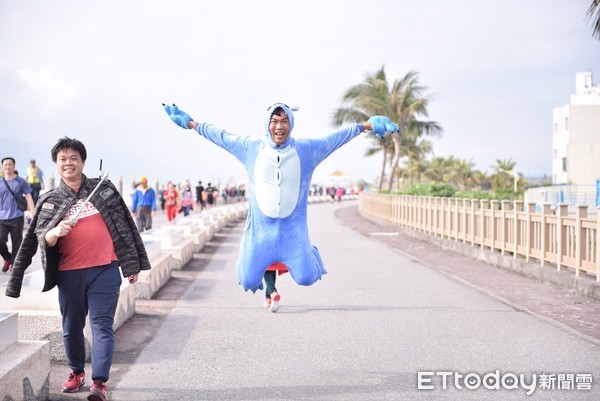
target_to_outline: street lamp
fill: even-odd
[[[502,171],[513,176],[514,182],[514,192],[517,193],[518,191],[518,182],[519,178],[520,178],[516,169],[511,170],[499,169]]]

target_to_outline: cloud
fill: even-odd
[[[57,119],[62,114],[67,113],[78,98],[78,86],[74,82],[70,82],[62,78],[58,74],[48,67],[42,67],[35,69],[20,69],[16,71],[27,97],[31,99],[32,105],[44,118],[51,119]]]
[[[474,160],[478,169],[485,170],[498,158],[512,157],[523,172],[550,173],[552,160],[551,109],[568,103],[576,72],[597,68],[600,62],[599,43],[591,38],[591,28],[582,20],[589,0],[573,2],[507,0],[503,2],[462,0],[431,6],[432,2],[374,0],[368,4],[358,0],[309,0],[286,4],[285,10],[272,0],[209,2],[182,0],[172,3],[142,0],[90,2],[33,0],[26,2],[0,2],[0,136],[11,152],[13,138],[50,143],[63,135],[74,136],[88,144],[90,157],[102,158],[112,174],[146,175],[166,179],[236,177],[245,173],[237,161],[192,132],[180,130],[169,121],[161,107],[161,102],[175,102],[199,121],[207,121],[236,134],[264,135],[263,116],[266,106],[275,101],[298,102],[302,107],[297,116],[294,134],[297,138],[319,137],[332,132],[331,113],[340,106],[342,93],[384,65],[390,82],[411,70],[419,71],[420,82],[433,97],[428,118],[441,124],[445,134],[434,140],[434,154]],[[363,157],[369,140],[356,139],[325,161],[315,173],[315,180],[339,168],[355,178],[373,179],[378,175],[382,156]],[[98,162],[89,160],[95,175]]]

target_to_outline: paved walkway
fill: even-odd
[[[600,302],[578,294],[573,291],[559,288],[550,284],[542,283],[513,272],[496,267],[463,255],[434,246],[418,239],[403,235],[395,235],[391,228],[383,228],[361,217],[358,213],[357,207],[338,209],[337,216],[344,224],[366,236],[377,240],[413,258],[418,262],[442,272],[466,284],[500,300],[518,309],[523,310],[587,337],[600,345]]]
[[[596,342],[574,330],[524,311],[533,307],[515,307],[516,301],[505,302],[478,283],[471,284],[457,274],[438,271],[440,265],[461,266],[467,270],[479,268],[481,263],[467,258],[455,259],[454,254],[392,235],[366,237],[362,234],[381,232],[380,228],[362,220],[344,203],[310,205],[309,224],[312,242],[318,246],[329,272],[323,280],[310,287],[296,286],[287,274],[277,281],[282,297],[282,309],[274,315],[261,307],[264,293],[246,293],[236,284],[234,266],[244,225],[242,221],[226,226],[181,272],[175,272],[173,277],[153,300],[137,301],[137,314],[116,332],[117,344],[109,394],[113,401],[158,400],[522,400],[600,400],[600,349]],[[546,374],[553,376],[552,386],[567,385],[593,377],[591,390],[547,390],[537,387],[530,398],[524,388],[491,390],[481,387],[477,390],[458,389],[452,376],[445,391],[440,375],[431,377],[434,390],[418,390],[418,371],[472,373],[471,378],[497,373],[504,386],[510,387],[511,374],[523,374],[528,384],[535,374],[539,386]],[[51,375],[51,400],[85,400],[85,392],[67,396],[57,391],[67,370],[64,365],[53,363]],[[564,293],[553,293],[540,302],[565,303]],[[499,288],[509,294],[512,281],[504,281]],[[400,242],[397,248],[386,241],[394,239]],[[485,277],[489,273],[476,271],[475,277]],[[403,243],[415,256],[402,250]],[[342,221],[359,229],[355,230],[343,225]],[[528,293],[538,289],[534,283]],[[483,281],[500,281],[495,277]]]

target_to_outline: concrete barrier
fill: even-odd
[[[204,226],[206,230],[206,241],[208,241],[212,240],[217,228],[216,225],[214,225],[210,223],[210,219],[206,218],[204,218],[205,224],[204,222]]]
[[[225,207],[215,210],[215,212],[217,219],[218,220],[222,223],[221,228],[225,226],[235,218],[235,213],[233,209],[229,206],[225,206]]]
[[[216,225],[211,223],[212,219],[213,218],[209,218],[207,212],[202,212],[202,214],[193,216],[185,219],[192,224],[197,224],[201,230],[204,230],[205,234],[205,242],[211,240],[214,235],[216,231],[217,227]]]
[[[18,341],[18,315],[15,313],[0,313],[0,353],[7,348]]]
[[[170,253],[173,259],[172,269],[181,270],[183,266],[189,262],[193,256],[193,249],[194,245],[192,240],[184,237],[184,230],[180,227],[173,225],[165,225],[161,228],[154,228],[141,233],[142,239],[145,241],[159,241],[161,245],[161,251],[164,252]]]
[[[226,205],[221,207],[212,209],[209,212],[209,216],[212,216],[214,220],[218,225],[219,230],[229,223],[237,218],[237,211],[236,206],[232,205]]]
[[[45,341],[19,341],[0,352],[0,399],[5,400],[49,400],[50,356],[50,344]]]
[[[235,205],[235,209],[237,213],[237,218],[239,219],[246,218],[248,213],[248,203],[246,202],[244,203],[240,203]]]
[[[157,240],[154,240],[146,238],[148,239],[143,239],[143,243],[148,256],[149,260],[151,260],[156,256],[161,254],[162,252],[161,246],[161,242]]]
[[[48,392],[50,368],[50,344],[46,341],[18,341],[18,315],[14,313],[0,313],[0,399],[5,400],[22,400],[25,393],[34,395],[36,400],[48,400]]]
[[[207,232],[208,230],[203,226],[204,219],[195,219],[187,219],[181,220],[175,225],[184,229],[184,237],[192,240],[194,245],[193,252],[200,252],[204,246],[206,242]]]
[[[21,289],[21,294],[19,298],[13,298],[4,296],[6,289],[6,284],[0,286],[0,310],[4,311],[13,310],[17,311],[26,310],[37,310],[41,308],[45,310],[59,310],[58,295],[58,291],[56,287],[50,291],[42,292],[44,284],[44,270],[38,269],[24,275],[23,281]]]
[[[159,247],[159,252],[149,252],[149,257],[152,269],[141,271],[138,276],[138,280],[134,285],[136,293],[136,299],[149,299],[171,278],[173,261],[171,253],[167,252],[162,252],[160,248],[160,242],[155,242]]]
[[[207,221],[209,226],[213,226],[214,228],[214,232],[218,232],[222,229],[223,225],[223,221],[219,218],[219,214],[211,211],[206,214],[205,218]]]
[[[235,203],[237,204],[232,204],[227,207],[230,214],[231,214],[232,220],[235,220],[245,218],[247,215],[248,208],[248,204],[246,203]]]
[[[25,275],[20,298],[0,297],[0,311],[12,313],[18,313],[18,341],[48,341],[50,345],[50,357],[54,360],[65,361],[66,357],[62,337],[62,321],[58,301],[58,291],[56,287],[49,291],[41,292],[43,285],[43,270],[38,270]],[[135,285],[131,285],[123,278],[113,327],[115,330],[135,314]],[[88,320],[85,331],[86,341],[86,358],[90,356],[91,333]],[[0,291],[4,293],[6,285],[2,285]]]

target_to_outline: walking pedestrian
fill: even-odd
[[[181,193],[181,210],[183,213],[184,217],[187,217],[189,215],[192,208],[193,201],[193,197],[189,184],[187,184],[187,183],[183,185]]]
[[[12,274],[7,285],[6,295],[15,298],[20,296],[24,274],[39,246],[45,281],[42,291],[48,291],[57,286],[62,322],[64,345],[69,366],[71,370],[61,388],[64,393],[77,393],[85,383],[86,376],[85,369],[86,355],[84,329],[88,316],[92,334],[91,360],[92,370],[92,383],[89,392],[88,401],[105,401],[114,349],[113,323],[123,275],[131,284],[136,282],[140,271],[150,269],[150,263],[142,240],[127,206],[117,189],[110,181],[89,178],[83,174],[87,153],[84,144],[76,139],[65,137],[59,140],[51,151],[52,159],[62,180],[59,186],[45,193],[39,198],[36,210],[15,260]],[[87,200],[95,189],[94,196]]]
[[[31,187],[32,191],[31,195],[32,195],[34,205],[36,204],[40,194],[40,191],[44,189],[43,171],[36,165],[36,161],[32,158],[30,161],[30,166],[26,169],[26,173],[27,181]]]
[[[11,157],[4,157],[2,161],[3,178],[0,182],[0,254],[3,259],[2,272],[5,273],[11,269],[22,240],[24,224],[24,215],[32,216],[34,211],[34,202],[31,194],[32,190],[26,180],[16,174],[15,169],[15,159]],[[11,241],[11,251],[9,251],[7,246],[9,234]],[[26,203],[26,210],[18,207],[20,202],[22,208]]]
[[[209,182],[205,190],[207,195],[207,202],[208,206],[206,207],[210,208],[212,207],[215,201],[215,194],[216,188],[212,186],[213,185]]]
[[[134,193],[132,203],[132,213],[136,218],[136,223],[139,231],[142,232],[152,228],[152,220],[155,215],[157,207],[156,204],[156,194],[153,188],[148,186],[148,180],[146,176],[141,176],[139,179],[139,183]]]
[[[165,201],[165,208],[168,222],[173,223],[176,217],[178,208],[180,201],[179,194],[175,187],[175,185],[171,182],[169,182],[166,189],[163,194]]]
[[[196,201],[197,211],[206,209],[205,208],[205,203],[203,198],[204,194],[204,186],[202,185],[202,181],[198,181],[198,184],[195,189],[196,191]]]

